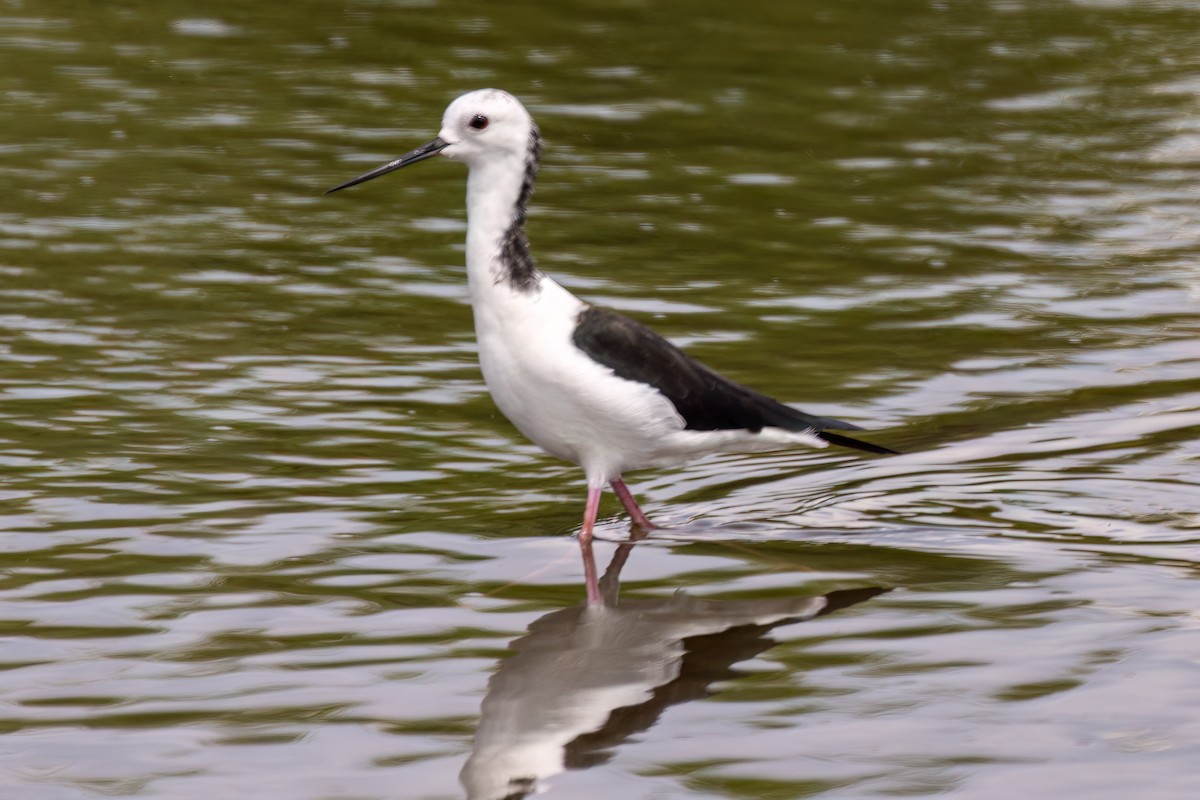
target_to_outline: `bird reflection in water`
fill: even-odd
[[[612,756],[608,749],[653,726],[668,706],[708,696],[711,683],[737,676],[732,666],[774,646],[766,634],[780,624],[811,619],[871,598],[888,590],[872,587],[831,592],[827,595],[756,600],[705,600],[678,593],[666,598],[618,601],[619,575],[634,545],[628,542],[620,545],[601,580],[602,605],[582,604],[555,611],[532,622],[526,634],[510,644],[512,652],[489,681],[472,752],[459,776],[470,800],[519,800],[537,791],[539,781],[568,769],[582,769],[602,764]],[[592,555],[590,546],[584,550],[585,568]]]

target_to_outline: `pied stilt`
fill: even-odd
[[[329,190],[338,191],[438,155],[468,165],[466,262],[481,368],[488,388],[499,409],[522,433],[548,453],[584,468],[588,490],[581,533],[589,603],[601,603],[590,546],[602,488],[609,484],[638,527],[652,527],[621,478],[627,470],[676,464],[713,452],[762,451],[797,445],[823,447],[831,443],[882,455],[896,451],[829,431],[860,429],[853,424],[804,413],[715,373],[645,326],[618,313],[583,302],[535,267],[524,228],[526,205],[534,187],[542,143],[538,128],[522,104],[507,92],[487,88],[462,95],[446,108],[438,138],[392,161]]]

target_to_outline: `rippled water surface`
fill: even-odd
[[[1200,66],[1195,3],[1146,0],[939,2],[482,2],[298,0],[292,3],[0,0],[0,795],[25,800],[252,797],[262,800],[519,797],[536,789],[553,798],[1195,798],[1200,788]],[[611,605],[585,613],[576,533],[585,494],[578,469],[543,457],[496,412],[479,377],[463,276],[463,168],[431,162],[330,198],[321,191],[433,137],[446,102],[486,84],[507,88],[528,102],[548,141],[529,229],[541,266],[578,294],[643,319],[726,374],[814,412],[854,420],[905,455],[881,458],[831,450],[711,458],[682,469],[629,476],[651,517],[669,526],[634,544],[617,502],[605,498],[596,553]]]

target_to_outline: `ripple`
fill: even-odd
[[[595,21],[481,5],[465,15],[392,13],[415,3],[299,4],[294,22],[250,5],[225,18],[144,15],[82,4],[0,18],[10,68],[0,80],[10,202],[0,217],[0,477],[1,728],[22,758],[0,768],[11,795],[46,800],[122,797],[296,796],[461,797],[456,778],[490,712],[489,679],[509,674],[523,638],[579,612],[582,476],[541,454],[498,415],[479,374],[463,268],[462,170],[428,167],[356,195],[320,196],[352,163],[372,166],[430,135],[448,98],[480,81],[501,82],[529,99],[548,142],[529,230],[541,267],[584,296],[642,318],[722,371],[811,412],[853,419],[905,455],[880,459],[827,449],[716,457],[628,478],[660,529],[636,543],[615,499],[603,498],[594,557],[619,573],[626,610],[787,602],[865,588],[889,592],[804,622],[687,639],[678,677],[601,719],[565,756],[575,768],[544,777],[546,796],[884,796],[1188,797],[1194,764],[1198,548],[1195,152],[1197,83],[1187,3],[996,3],[966,15],[944,6],[764,4],[753,14],[652,4]]]

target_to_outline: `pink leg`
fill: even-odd
[[[636,502],[632,494],[620,478],[611,480],[610,485],[626,510],[630,515],[636,525],[644,530],[651,530],[656,527],[648,519]]]
[[[579,536],[584,569],[588,606],[598,606],[603,605],[592,548],[593,528],[597,516],[602,487],[593,487],[589,486],[583,523]]]

